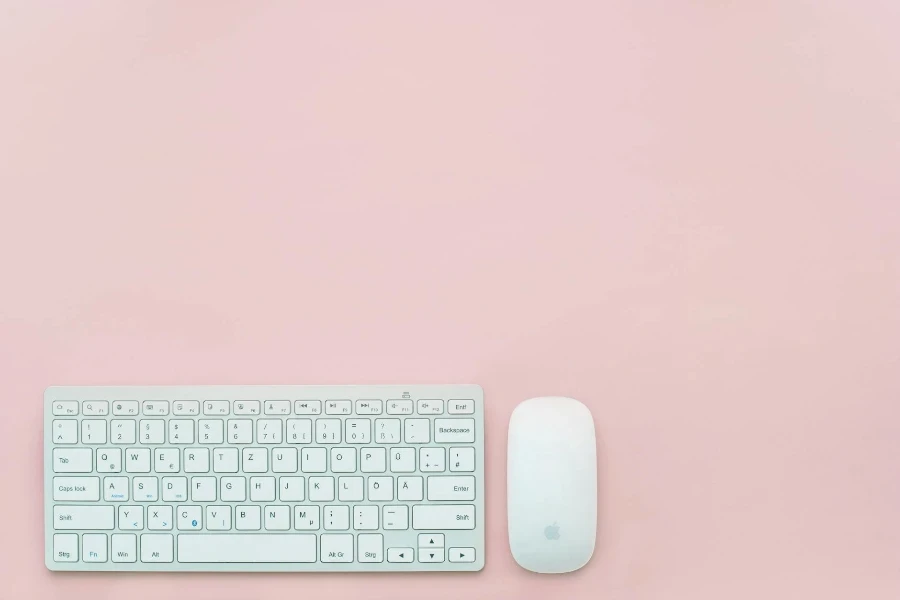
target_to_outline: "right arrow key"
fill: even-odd
[[[448,550],[449,561],[453,563],[471,563],[475,561],[475,548],[469,547],[455,547]]]

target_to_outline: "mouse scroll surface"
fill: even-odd
[[[508,445],[508,510],[510,547],[515,560],[526,569],[542,573],[563,573],[576,570],[588,562],[593,552],[596,536],[597,492],[596,440],[592,414],[582,403],[570,398],[553,397],[532,399],[519,404],[510,418]]]

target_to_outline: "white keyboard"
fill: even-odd
[[[45,391],[44,417],[45,563],[51,571],[475,571],[484,567],[484,456],[483,391],[477,384],[390,386],[194,386],[172,387],[50,387]]]

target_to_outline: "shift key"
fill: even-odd
[[[447,505],[413,505],[413,529],[418,530],[470,530],[475,528],[475,505]]]
[[[112,530],[114,526],[114,506],[86,506],[54,505],[54,529],[61,530]]]

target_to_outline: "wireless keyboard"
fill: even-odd
[[[44,394],[45,563],[53,571],[477,571],[484,567],[484,457],[483,392],[478,385],[362,386],[49,387]]]

